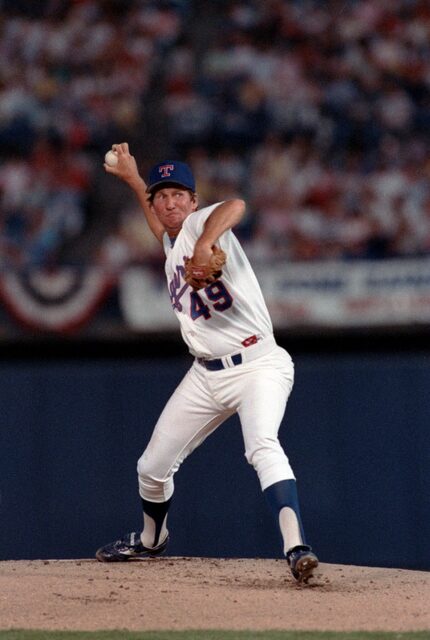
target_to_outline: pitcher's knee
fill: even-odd
[[[264,438],[262,437],[249,443],[245,452],[245,456],[249,464],[256,467],[263,461],[274,456],[285,455],[283,450],[277,438]]]
[[[137,468],[139,487],[139,493],[142,498],[154,502],[163,502],[171,497],[173,493],[173,479],[171,475],[164,475],[152,458],[144,453],[139,459],[137,464]]]
[[[253,446],[248,448],[245,454],[248,463],[252,465],[257,473],[263,490],[277,481],[289,478],[294,478],[294,474],[292,470],[287,457],[282,447],[277,439],[268,439],[261,439],[253,444]]]

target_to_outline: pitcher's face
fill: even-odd
[[[189,214],[197,210],[198,206],[197,196],[188,190],[178,187],[167,187],[162,189],[157,190],[153,198],[151,205],[155,213],[166,230],[169,236],[173,237],[177,235],[181,229],[184,221]]]

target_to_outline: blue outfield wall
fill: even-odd
[[[92,558],[97,547],[141,526],[140,503],[137,492],[136,463],[163,405],[190,364],[190,358],[176,359],[32,362],[4,362],[0,364],[1,425],[0,430],[0,559]],[[379,355],[296,356],[296,382],[279,436],[295,468],[307,536],[323,562],[430,570],[430,358],[426,355]],[[235,417],[218,429],[183,465],[176,477],[176,490],[169,520],[171,535],[170,556],[281,557],[281,545],[275,524],[262,496],[254,470],[245,462],[239,423]]]

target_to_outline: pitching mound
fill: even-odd
[[[293,582],[284,560],[218,559],[166,557],[122,564],[101,564],[92,560],[8,561],[0,563],[0,628],[87,630],[110,629],[146,630],[166,629],[233,629],[379,630],[400,631],[430,629],[430,574],[423,572],[322,564],[312,583],[302,587]]]

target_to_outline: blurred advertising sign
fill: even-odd
[[[155,272],[151,268],[139,267],[131,267],[124,271],[119,282],[119,294],[120,304],[124,318],[129,327],[138,331],[158,331],[178,329],[179,325],[174,314],[168,293],[166,280],[163,271]]]
[[[274,268],[266,267],[257,272],[275,325],[280,327],[299,326],[353,327],[426,323],[430,321],[430,260],[389,260],[385,261],[374,261],[292,264]]]
[[[260,264],[255,265],[255,270],[263,291],[275,328],[323,326],[328,327],[356,327],[386,325],[404,325],[430,322],[430,259],[393,259],[384,261],[329,262]],[[173,329],[177,326],[166,289],[166,283],[146,268],[138,267],[123,272],[120,283],[120,300],[125,321],[135,330]]]
[[[288,329],[312,327],[340,328],[423,325],[430,322],[430,258],[381,261],[331,262],[255,264],[255,270],[265,296],[275,329]],[[118,333],[175,331],[179,329],[168,294],[166,280],[162,269],[137,265],[116,273],[97,267],[76,268],[68,267],[46,270],[39,269],[23,272],[6,271],[0,274],[0,301],[7,314],[19,327],[33,331],[57,334],[84,333],[112,335],[113,322]],[[104,316],[105,305],[114,296],[117,302],[114,319],[111,310]]]

